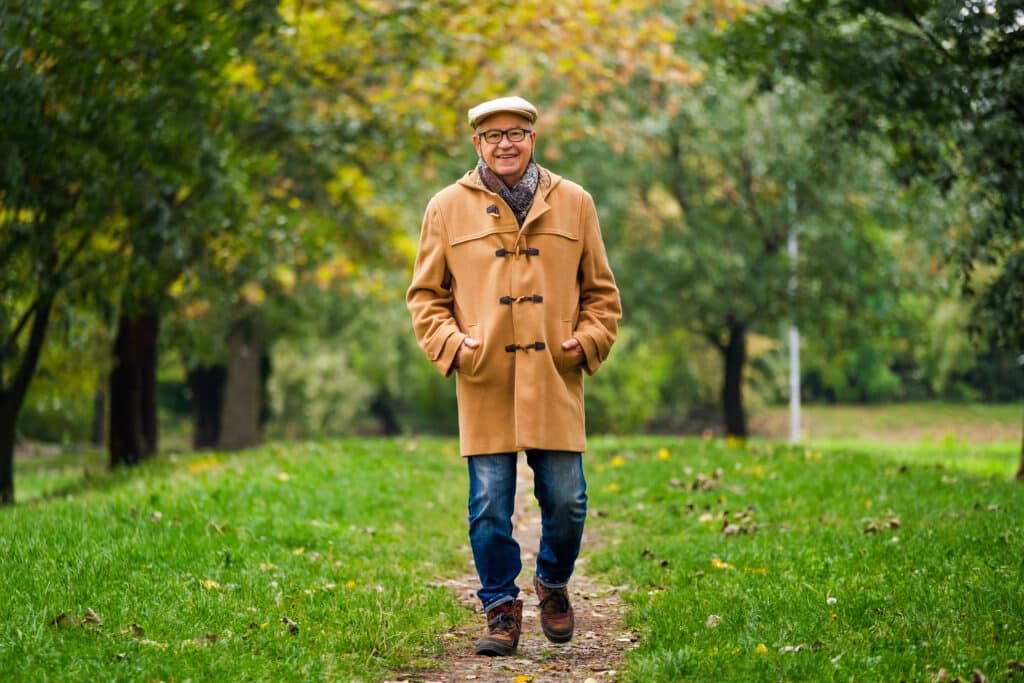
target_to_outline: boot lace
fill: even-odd
[[[493,633],[510,633],[514,631],[516,626],[516,621],[514,615],[509,611],[503,611],[493,616],[488,622],[488,628]]]
[[[549,614],[559,614],[567,612],[570,606],[568,596],[565,590],[561,589],[549,589],[546,594],[541,600],[539,605],[542,611]]]

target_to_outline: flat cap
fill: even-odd
[[[518,96],[511,96],[494,99],[481,103],[468,110],[468,120],[470,127],[475,128],[480,122],[488,117],[498,113],[512,113],[523,117],[534,123],[538,116],[537,109],[528,101]]]

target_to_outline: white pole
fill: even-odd
[[[789,440],[792,445],[800,442],[800,411],[801,407],[800,388],[800,373],[799,332],[795,322],[791,322],[789,329],[789,365],[790,403],[790,421]],[[797,282],[797,236],[795,224],[796,210],[795,182],[791,179],[788,184],[789,194],[788,201],[790,217],[787,248],[791,271],[789,282],[789,292],[791,301],[795,301]]]

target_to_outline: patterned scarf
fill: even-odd
[[[523,175],[514,187],[510,188],[480,159],[477,166],[478,173],[483,183],[488,189],[502,197],[512,210],[520,227],[522,226],[534,200],[535,193],[539,183],[539,170],[532,157]]]

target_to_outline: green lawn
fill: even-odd
[[[992,680],[1007,680],[1024,657],[1024,486],[1002,477],[984,477],[928,462],[936,456],[922,446],[903,463],[863,450],[826,451],[761,444],[746,447],[717,440],[641,439],[593,441],[591,452],[591,502],[607,546],[596,553],[590,566],[606,573],[612,583],[628,586],[629,621],[644,637],[631,655],[627,678],[636,681],[848,681],[929,681],[942,668],[966,681],[977,668]],[[1016,463],[1009,447],[1003,456]]]
[[[436,635],[470,616],[436,580],[465,570],[465,473],[454,440],[354,439],[267,447],[244,453],[162,457],[132,472],[94,473],[75,484],[61,456],[22,470],[36,491],[50,491],[46,462],[62,493],[0,511],[0,680],[382,680],[392,671],[430,663],[443,648]],[[593,438],[586,459],[591,498],[591,528],[604,540],[604,547],[585,546],[590,568],[624,590],[630,624],[644,635],[622,675],[632,681],[927,681],[942,668],[967,681],[976,667],[993,681],[1009,678],[1011,662],[1024,662],[1024,488],[1008,480],[1018,457],[1013,443],[993,446],[982,468],[954,447],[902,446],[898,454],[851,444],[834,450],[663,437]],[[977,474],[990,466],[997,476]]]
[[[235,455],[199,455],[162,460],[127,474],[94,475],[80,489],[61,498],[0,511],[0,681],[75,680],[378,680],[388,671],[441,651],[435,633],[466,617],[448,589],[430,586],[438,576],[463,569],[459,548],[465,544],[465,477],[453,442],[351,440],[270,447]],[[103,624],[90,623],[87,610],[92,610]]]
[[[893,404],[851,405],[804,405],[801,411],[801,427],[802,441],[817,445],[838,441],[847,442],[921,445],[925,447],[975,445],[999,442],[1020,442],[1024,407],[1021,403],[987,404],[931,402],[908,402]],[[772,406],[756,410],[751,419],[753,434],[779,440],[788,440],[789,428],[788,406]]]

